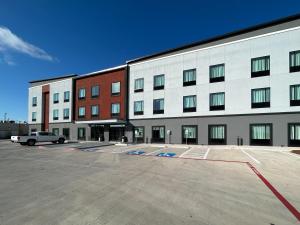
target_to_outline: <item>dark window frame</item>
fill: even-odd
[[[294,85],[290,85],[290,106],[300,106],[300,99],[298,100],[292,100],[292,89],[291,91],[292,87],[299,86],[300,86],[300,84],[296,84]]]
[[[99,118],[99,113],[100,115],[99,108],[99,104],[95,105],[91,105],[90,107],[92,108],[90,108],[91,118]],[[93,109],[92,111],[93,106],[97,106],[98,108],[98,114],[93,114]]]
[[[55,134],[56,135],[55,133],[54,130],[58,130],[58,134],[57,135],[61,135],[60,134],[60,129],[58,128],[52,128],[52,134]]]
[[[84,106],[79,106],[77,112],[78,114],[78,118],[81,119],[85,118],[86,114],[86,107]],[[84,115],[80,115],[79,110],[80,108],[84,108],[85,110],[83,111],[85,111]]]
[[[165,86],[165,74],[161,74],[159,75],[155,75],[153,78],[153,90],[163,90]],[[159,86],[155,86],[155,78],[158,77],[159,77],[162,76],[164,77],[164,85]]]
[[[64,100],[65,104],[66,102],[70,102],[70,91],[65,91],[64,92]],[[66,96],[65,92],[66,94],[68,92],[69,94],[69,98],[65,99],[67,98],[65,98]]]
[[[163,125],[159,125],[155,126],[152,126],[151,129],[151,143],[165,143],[166,137],[166,127]],[[164,127],[164,138],[162,139],[163,138],[153,139],[153,128],[155,127]],[[153,141],[154,140],[156,141]]]
[[[263,88],[257,88],[251,89],[251,107],[252,109],[259,108],[270,108],[271,96],[271,89],[270,87],[267,87]],[[256,90],[266,90],[269,89],[269,94],[270,94],[269,98],[269,102],[254,103],[253,100],[254,99],[253,96],[253,92]]]
[[[183,87],[189,86],[193,86],[196,85],[197,81],[197,72],[196,68],[191,69],[183,70]],[[190,71],[195,71],[195,75],[196,75],[195,77],[196,79],[192,81],[186,81],[185,83],[184,78],[185,72],[189,72]]]
[[[70,140],[70,128],[68,128],[64,127],[63,129],[62,127],[62,135],[67,139],[65,140]],[[65,135],[65,132],[63,131],[68,130],[68,135]]]
[[[297,54],[299,53],[300,55],[300,50],[295,50],[297,51],[293,51],[289,52],[289,72],[291,73],[295,72],[299,72],[300,70],[300,66],[293,66],[292,68],[291,64],[292,60],[291,61],[292,55],[293,54]]]
[[[214,83],[221,82],[225,81],[225,63],[221,63],[221,64],[210,65],[209,68],[209,75],[210,83]],[[221,77],[212,78],[211,76],[211,72],[212,68],[216,67],[219,66],[224,66],[224,75]]]
[[[54,93],[53,96],[53,100],[53,104],[55,104],[59,103],[59,93]],[[55,95],[58,95],[58,100],[55,100],[55,96],[54,98]]]
[[[63,119],[66,120],[70,118],[70,109],[68,108],[64,108],[63,111]],[[69,109],[69,112],[68,116],[66,116],[64,115],[65,109]]]
[[[257,146],[272,146],[273,144],[273,124],[271,123],[252,123],[250,124],[249,125],[249,141],[250,145]],[[270,125],[270,140],[266,139],[256,139],[256,142],[255,139],[252,139],[252,135],[251,128],[254,126],[262,126],[260,125],[264,125],[266,126]]]
[[[144,78],[138,78],[134,80],[134,92],[136,93],[145,91],[144,90]],[[135,84],[136,80],[143,80],[143,88],[137,89],[136,90]]]
[[[287,131],[288,137],[287,136],[288,140],[288,146],[293,147],[300,147],[300,140],[291,140],[290,137],[290,133],[291,135],[290,131],[290,127],[293,126],[300,126],[300,123],[296,123],[298,122],[294,123],[288,123],[287,129],[288,127],[288,133]]]
[[[188,138],[187,143],[188,144],[198,144],[198,125],[182,125],[181,128],[181,134],[182,144],[186,144],[186,138],[184,138],[184,127],[192,127],[196,128],[196,136],[195,140],[196,139],[195,141],[191,140],[188,140],[192,138]]]
[[[54,109],[52,112],[53,114],[53,121],[55,121],[59,120],[59,110],[58,109]],[[56,117],[54,117],[54,110],[57,110],[58,112],[58,116]]]
[[[86,97],[86,88],[79,88],[78,91],[78,100],[84,100]],[[85,97],[80,97],[80,90],[84,90],[85,95],[83,96]]]
[[[214,93],[210,93],[209,96],[209,110],[212,111],[218,111],[225,110],[226,101],[226,97],[225,92],[218,92]],[[223,93],[224,95],[224,105],[213,106],[211,105],[212,101],[212,97],[211,96],[215,94],[220,94]]]
[[[93,85],[91,88],[91,98],[94,98],[92,99],[97,98],[100,96],[100,86],[98,85]],[[98,94],[97,95],[93,95],[93,88],[94,88],[97,87],[98,89]]]
[[[37,97],[35,96],[33,97],[32,98],[32,107],[36,107],[37,105]],[[33,101],[33,99],[36,99],[36,102]]]
[[[144,101],[142,100],[138,100],[140,101],[134,101],[134,115],[144,115]],[[143,111],[135,111],[135,102],[143,102]]]
[[[84,127],[78,127],[77,132],[77,139],[80,140],[86,140],[86,128]],[[84,130],[84,136],[80,138],[79,135],[79,130],[82,129]]]
[[[164,98],[161,98],[157,99],[153,99],[153,114],[164,114],[164,109],[155,110],[154,107],[154,102],[157,100],[163,100],[164,102]],[[165,107],[165,102],[164,105]]]
[[[120,96],[121,94],[121,81],[115,81],[111,83],[111,96],[115,96],[114,97],[116,96]],[[119,83],[120,85],[120,89],[118,93],[114,93],[112,92],[112,88],[113,84],[116,84],[114,83]]]
[[[186,95],[188,96],[183,96],[183,103],[182,101],[183,105],[183,113],[194,112],[198,111],[197,110],[197,95]],[[187,97],[191,97],[194,96],[196,97],[196,107],[193,107],[185,108],[184,103],[184,99]]]
[[[264,76],[270,76],[271,66],[271,59],[270,55],[266,55],[266,56],[257,57],[253,58],[251,58],[251,78],[254,78]],[[263,58],[265,59],[269,58],[269,70],[268,70],[253,72],[253,66],[252,68],[253,62],[254,60],[263,59]]]
[[[227,145],[227,124],[209,124],[208,127],[208,144],[211,145]],[[224,139],[215,139],[211,138],[211,128],[216,126],[224,126]]]
[[[118,118],[120,116],[121,110],[121,106],[120,102],[114,102],[112,103],[111,104],[111,117],[114,118]],[[115,104],[119,104],[119,113],[112,113],[112,105]]]
[[[137,143],[144,143],[145,141],[145,126],[136,126],[133,128],[134,134],[134,141]],[[143,130],[143,137],[142,138],[140,137],[136,138],[135,132],[135,128],[142,128]]]

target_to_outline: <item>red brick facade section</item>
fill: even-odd
[[[47,131],[48,131],[49,127],[49,89],[50,89],[49,85],[43,85],[42,88],[43,104],[43,111],[42,109],[43,115],[42,126],[42,130]]]
[[[116,118],[111,116],[111,103],[120,103],[120,116],[117,118],[121,120],[126,120],[126,99],[127,87],[126,72],[125,68],[124,68],[113,71],[110,71],[93,75],[89,75],[83,78],[75,79],[75,89],[76,93],[75,98],[75,120],[85,121],[86,120],[107,120]],[[111,96],[111,87],[113,82],[120,82],[120,95],[116,96]],[[99,117],[91,117],[91,108],[94,104],[99,106]],[[92,86],[96,86],[99,85],[99,96],[96,98],[92,98],[91,93]],[[78,118],[78,113],[79,107],[82,107],[85,106],[85,118]],[[78,99],[79,93],[79,89],[85,88],[86,94],[85,99]]]

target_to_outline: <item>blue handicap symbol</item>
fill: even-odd
[[[157,154],[157,156],[162,157],[173,157],[177,154],[175,153],[162,153],[164,152]]]
[[[128,155],[140,155],[146,153],[144,151],[140,151],[135,150],[127,152]]]

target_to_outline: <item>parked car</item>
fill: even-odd
[[[11,141],[15,143],[19,143],[22,145],[26,145],[33,146],[38,142],[49,142],[63,144],[65,141],[65,137],[62,135],[55,135],[54,133],[41,131],[39,132],[33,132],[28,136],[11,136]]]

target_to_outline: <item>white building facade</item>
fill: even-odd
[[[134,136],[134,141],[149,142],[207,144],[286,145],[300,145],[300,52],[300,18],[291,17],[208,40],[128,62],[129,68],[129,121],[135,127]]]
[[[66,76],[43,80],[34,81],[30,82],[29,92],[28,111],[28,118],[29,128],[30,132],[37,131],[47,131],[52,132],[56,134],[65,135],[67,139],[76,139],[76,135],[73,131],[73,101],[73,79],[77,75],[69,75]]]

